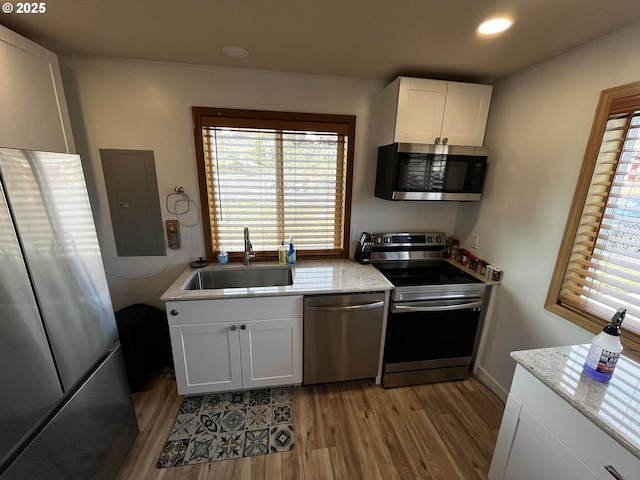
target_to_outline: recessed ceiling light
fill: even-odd
[[[512,26],[513,20],[506,18],[496,18],[483,22],[478,28],[478,32],[482,34],[489,35],[499,33],[506,30]]]
[[[222,47],[222,52],[226,55],[230,57],[237,58],[245,58],[249,56],[249,51],[242,47],[235,45],[227,45]]]

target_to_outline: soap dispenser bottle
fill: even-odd
[[[286,253],[286,263],[289,264],[295,264],[296,262],[296,252],[293,241],[293,238],[290,234],[289,239],[289,247]]]
[[[280,265],[284,265],[288,262],[286,260],[287,252],[287,248],[284,243],[284,239],[278,248],[278,253],[279,263]]]
[[[583,369],[586,374],[595,379],[604,382],[608,382],[612,377],[616,365],[623,348],[620,339],[620,326],[626,314],[626,308],[619,308],[612,318],[609,325],[604,328],[602,332],[594,337],[589,350]]]

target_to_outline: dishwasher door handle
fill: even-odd
[[[335,307],[329,306],[325,306],[321,303],[307,303],[306,306],[307,308],[315,310],[321,310],[335,312],[348,312],[376,308],[384,306],[384,301],[378,301],[370,303],[346,306],[339,306]]]
[[[448,305],[426,306],[416,306],[394,305],[392,309],[392,313],[424,312],[428,312],[445,311],[465,309],[478,308],[482,307],[484,301],[473,301],[475,302],[456,304]]]

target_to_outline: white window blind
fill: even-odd
[[[213,249],[218,251],[222,248],[229,252],[243,252],[243,228],[246,224],[250,230],[252,244],[255,251],[275,251],[280,243],[291,235],[299,252],[307,251],[322,254],[341,254],[343,247],[346,200],[346,170],[347,136],[341,132],[263,128],[216,126],[204,126],[202,130],[209,215]]]
[[[608,118],[584,208],[582,213],[559,297],[561,303],[578,311],[582,311],[607,321],[620,306],[627,308],[627,315],[623,327],[640,335],[640,109],[627,108],[627,112],[611,114]]]

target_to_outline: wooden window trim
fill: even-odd
[[[297,122],[313,123],[315,131],[329,131],[341,133],[347,136],[345,195],[342,240],[342,251],[334,251],[328,254],[321,251],[310,250],[298,251],[298,259],[310,259],[349,258],[350,244],[350,225],[354,159],[355,147],[355,133],[356,117],[351,115],[316,114],[308,113],[216,108],[212,107],[192,107],[193,124],[201,208],[201,215],[204,235],[205,253],[208,262],[215,262],[209,213],[209,199],[207,195],[207,184],[204,148],[202,134],[202,127],[211,126],[206,117],[224,117],[226,126],[235,127],[263,127],[288,129],[295,126]],[[260,255],[256,260],[277,260],[277,250]],[[242,254],[230,253],[229,257],[233,259],[242,258]]]
[[[637,105],[640,100],[640,81],[601,91],[594,119],[568,217],[545,303],[545,309],[593,333],[599,333],[609,323],[594,315],[574,310],[559,303],[559,296],[585,203],[587,199],[588,193],[606,126],[610,115],[627,111],[630,105]],[[624,331],[621,340],[624,346],[636,352],[640,352],[640,336],[628,331]]]

